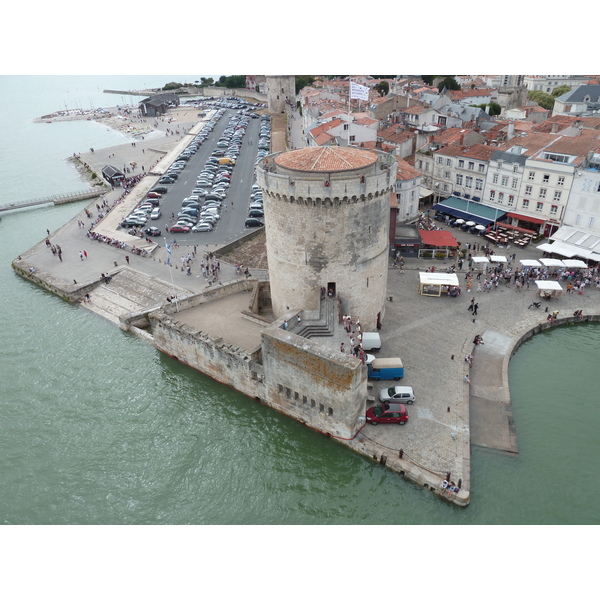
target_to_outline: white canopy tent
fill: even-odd
[[[485,264],[489,263],[489,262],[488,258],[484,257],[472,257],[472,261],[475,263],[480,264]]]
[[[545,266],[548,267],[563,267],[565,266],[562,260],[556,259],[541,258],[539,261],[541,263]]]
[[[569,268],[587,268],[587,264],[583,261],[574,259],[567,259],[563,260],[564,265]]]
[[[499,262],[506,263],[507,261],[507,257],[499,255],[492,254],[491,256],[490,254],[490,261],[493,262]]]
[[[534,280],[540,292],[540,296],[548,298],[551,297],[561,297],[563,289],[561,285],[556,281],[552,280]]]
[[[442,293],[448,293],[454,288],[459,289],[459,283],[458,276],[454,273],[433,273],[419,272],[420,282],[419,289],[420,295],[437,296],[441,296]]]
[[[541,263],[536,260],[530,259],[522,259],[519,261],[522,266],[531,267],[540,267]]]

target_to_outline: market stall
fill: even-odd
[[[562,260],[556,259],[540,258],[539,261],[541,263],[546,267],[561,267],[561,268],[565,267],[565,266]]]
[[[522,259],[518,262],[524,267],[540,267],[541,263],[536,260],[530,259]]]
[[[492,262],[505,263],[507,262],[507,257],[499,255],[493,254],[489,256],[489,260]]]
[[[540,296],[546,299],[553,298],[557,298],[561,296],[563,289],[561,285],[557,281],[549,280],[534,280],[538,288]]]
[[[421,295],[434,296],[440,296],[444,294],[451,296],[458,296],[460,292],[459,280],[457,275],[453,273],[435,273],[419,272],[420,279],[419,292]]]

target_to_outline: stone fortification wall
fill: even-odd
[[[295,76],[291,75],[285,76],[266,76],[268,111],[273,114],[285,112],[286,100],[295,105],[295,99],[296,95],[295,88]]]
[[[213,337],[175,319],[176,315],[168,315],[161,310],[150,315],[150,319],[155,346],[160,350],[193,368],[251,397],[264,398],[264,386],[262,380],[262,367],[253,365],[260,360],[260,348],[253,352],[248,352],[240,348],[224,343],[222,339]]]
[[[367,369],[358,360],[315,342],[298,336],[275,325],[263,332],[263,365],[265,381],[265,403],[305,424],[335,436],[348,439],[353,437],[359,429],[366,410],[367,386]]]

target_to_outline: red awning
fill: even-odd
[[[539,233],[537,232],[529,229],[523,228],[499,221],[495,224],[501,228],[506,228],[516,230],[523,233],[536,235]]]
[[[458,243],[455,237],[450,232],[438,230],[418,230],[423,244],[438,247],[458,247]]]
[[[513,218],[524,221],[529,222],[536,224],[543,224],[547,221],[545,219],[541,219],[533,217],[526,215],[521,215],[516,213],[510,212],[508,212],[507,215],[508,217]]]

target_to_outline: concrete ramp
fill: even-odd
[[[81,303],[88,309],[117,324],[120,317],[135,311],[144,310],[164,303],[168,297],[174,294],[182,296],[190,293],[185,290],[172,286],[165,282],[125,266],[117,273],[113,275],[109,284],[101,283],[90,294],[90,301]]]
[[[472,444],[512,453],[518,453],[518,447],[506,372],[508,364],[507,358],[514,342],[512,337],[493,331],[485,331],[483,334],[484,344],[477,346],[473,353],[474,359],[470,374],[471,383],[470,404],[470,424]]]

